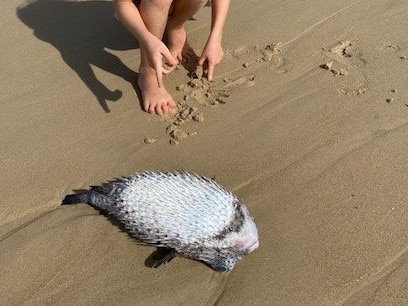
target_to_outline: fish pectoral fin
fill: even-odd
[[[152,253],[146,261],[146,265],[153,268],[158,268],[160,265],[165,264],[171,261],[177,254],[175,250],[161,247],[158,247],[156,251]]]

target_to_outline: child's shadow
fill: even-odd
[[[125,50],[139,48],[136,39],[131,36],[113,16],[114,11],[112,1],[83,1],[79,2],[59,0],[34,0],[17,9],[17,16],[28,26],[33,29],[36,37],[52,45],[59,50],[63,59],[78,75],[96,97],[105,112],[110,112],[106,101],[116,101],[121,98],[122,94],[120,90],[111,91],[102,83],[98,80],[90,65],[92,65],[121,77],[131,83],[135,87],[137,73],[128,67],[116,56],[106,50],[106,48],[114,50]]]

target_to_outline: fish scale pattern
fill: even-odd
[[[179,173],[147,172],[123,179],[122,185],[117,196],[115,211],[112,212],[119,220],[123,222],[126,228],[137,235],[145,232],[149,232],[146,238],[151,239],[150,243],[154,243],[163,246],[168,246],[177,238],[177,244],[203,244],[210,237],[222,231],[224,227],[233,221],[235,209],[233,203],[237,201],[236,197],[215,182],[202,177],[183,172]],[[156,229],[156,233],[152,233],[151,229]]]

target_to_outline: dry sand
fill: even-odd
[[[103,1],[37,1],[12,0],[1,1],[0,114],[1,195],[0,224],[0,305],[7,305],[332,305],[408,305],[408,211],[406,207],[408,200],[408,33],[408,2],[395,0],[291,1],[233,1],[224,35],[225,58],[216,70],[216,81],[210,85],[191,86],[188,68],[181,67],[165,80],[168,89],[181,104],[178,115],[185,118],[172,127],[179,118],[160,118],[143,113],[134,84],[139,57],[138,45],[113,17],[111,3]],[[211,177],[244,199],[260,230],[260,248],[240,262],[232,272],[225,274],[215,272],[199,262],[178,258],[156,270],[144,263],[155,248],[141,246],[99,212],[87,205],[60,207],[62,198],[73,191],[123,175],[150,169],[165,170],[187,170]],[[207,6],[187,26],[191,44],[200,52],[209,31],[210,10]]]

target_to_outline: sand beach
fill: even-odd
[[[408,305],[408,87],[408,2],[395,0],[291,1],[268,0],[232,1],[223,39],[224,59],[215,69],[215,79],[211,84],[191,76],[195,65],[181,65],[164,80],[166,87],[179,104],[176,115],[161,117],[145,113],[141,107],[140,93],[136,84],[140,55],[138,43],[113,16],[112,1],[10,0],[1,2],[0,111],[0,305]],[[179,257],[156,269],[149,267],[149,259],[155,248],[140,245],[107,217],[88,205],[61,206],[62,199],[73,191],[145,170],[183,170],[210,177],[236,194],[245,202],[258,227],[260,244],[256,251],[242,259],[230,273],[218,273],[199,262]],[[200,53],[210,30],[211,8],[205,7],[186,25],[190,44]]]

